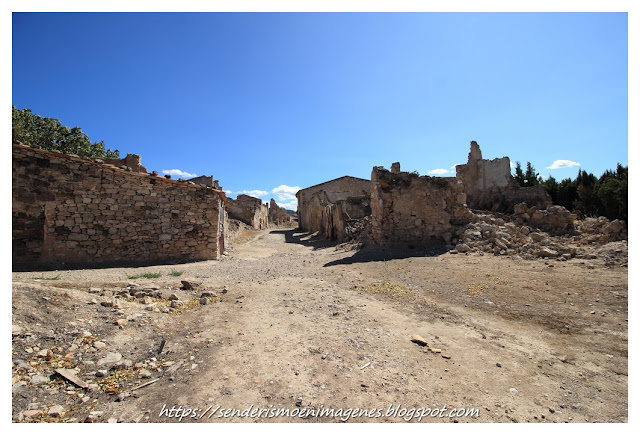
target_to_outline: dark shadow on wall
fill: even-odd
[[[378,262],[382,262],[397,259],[401,259],[417,257],[431,257],[443,255],[449,251],[451,247],[439,242],[435,242],[432,244],[417,246],[410,244],[398,244],[385,246],[369,245],[362,248],[356,252],[353,256],[344,258],[326,263],[323,267],[329,267],[339,265],[345,265],[357,263]]]

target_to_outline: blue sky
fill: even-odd
[[[44,14],[13,14],[12,104],[43,116],[58,118],[65,125],[80,126],[89,137],[121,152],[140,154],[147,169],[214,176],[233,197],[242,190],[295,208],[295,187],[305,187],[345,175],[369,178],[372,167],[400,161],[403,170],[453,176],[452,165],[466,162],[470,140],[479,142],[485,158],[509,156],[512,161],[529,162],[544,176],[575,177],[579,167],[597,175],[619,163],[628,165],[627,13],[191,13],[165,14],[143,13]]]

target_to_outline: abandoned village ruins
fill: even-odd
[[[13,258],[14,268],[78,264],[101,265],[129,263],[191,261],[218,259],[243,228],[264,229],[274,225],[291,225],[292,217],[272,199],[268,205],[258,198],[240,194],[235,200],[227,198],[214,176],[200,176],[187,181],[147,172],[138,155],[130,154],[123,159],[83,158],[13,143]],[[355,240],[376,245],[445,243],[453,254],[472,251],[505,255],[518,254],[524,258],[551,257],[565,260],[576,256],[577,249],[556,237],[572,237],[582,243],[603,243],[627,239],[627,223],[618,220],[610,222],[604,217],[581,220],[561,206],[553,206],[550,196],[540,187],[520,188],[511,175],[509,157],[484,160],[478,144],[472,140],[467,163],[456,167],[456,177],[431,177],[400,171],[400,163],[394,163],[390,170],[374,166],[370,180],[345,176],[297,191],[299,229],[340,242]]]
[[[479,145],[472,140],[467,164],[456,166],[456,177],[440,177],[420,176],[416,173],[401,172],[399,163],[392,164],[390,171],[382,167],[373,167],[370,180],[346,176],[301,190],[297,193],[299,223],[300,229],[342,242],[354,238],[365,243],[369,241],[378,246],[397,243],[411,244],[444,243],[449,245],[451,253],[473,252],[506,255],[520,254],[523,258],[546,257],[566,260],[577,255],[575,244],[604,243],[627,239],[626,223],[619,220],[611,222],[604,217],[578,220],[576,215],[561,206],[554,206],[550,197],[541,186],[520,187],[511,174],[509,157],[490,160],[483,159]]]
[[[86,158],[33,148],[22,144],[13,144],[12,151],[12,255],[14,267],[18,268],[62,265],[104,265],[126,263],[192,261],[218,259],[225,251],[225,245],[237,234],[229,230],[236,218],[255,230],[269,227],[270,216],[279,223],[288,222],[285,211],[273,203],[271,214],[268,206],[256,198],[232,200],[227,197],[213,176],[197,177],[191,180],[173,180],[168,176],[158,176],[157,172],[148,173],[138,155],[130,154],[124,159],[106,159]]]

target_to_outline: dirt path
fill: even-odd
[[[232,253],[221,261],[144,268],[59,272],[59,282],[47,283],[55,298],[62,290],[72,298],[92,296],[86,293],[88,286],[122,285],[132,273],[161,272],[162,278],[147,280],[162,288],[176,285],[181,279],[201,281],[207,288],[226,289],[221,301],[173,315],[144,311],[141,304],[123,303],[122,311],[140,314],[136,324],[119,329],[110,325],[109,348],[131,357],[134,362],[151,357],[175,363],[164,367],[156,383],[139,389],[120,402],[107,395],[93,410],[102,409],[104,420],[167,422],[178,420],[160,411],[170,407],[197,408],[203,418],[186,417],[181,421],[305,421],[296,417],[220,417],[220,408],[297,409],[380,409],[380,418],[354,417],[350,421],[403,421],[403,416],[384,416],[390,408],[447,408],[478,408],[478,417],[425,417],[422,421],[627,421],[627,269],[611,269],[578,262],[516,261],[499,257],[450,255],[420,256],[382,260],[329,246],[291,230],[258,231],[234,246]],[[33,307],[23,295],[40,273],[14,273],[14,323]],[[417,333],[429,343],[425,348],[409,341]],[[82,408],[70,406],[69,414],[83,420]],[[340,418],[311,416],[306,421],[336,421]],[[156,354],[159,340],[167,339],[162,354]],[[184,271],[180,278],[171,278],[169,271]]]

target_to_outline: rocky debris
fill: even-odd
[[[526,223],[547,232],[555,232],[560,233],[572,230],[577,219],[577,215],[571,212],[564,207],[556,205],[549,206],[545,209],[538,209],[534,207],[527,209],[526,203],[522,203],[514,205],[514,223],[520,227]]]
[[[112,366],[116,364],[122,360],[122,356],[120,353],[114,352],[109,352],[106,356],[98,360],[97,363],[98,366]]]
[[[193,290],[199,288],[201,285],[201,283],[194,282],[192,281],[182,280],[181,283],[182,284],[181,289],[184,290]]]
[[[51,407],[50,407],[48,411],[48,415],[54,417],[59,417],[63,414],[64,410],[64,408],[60,405],[55,405]]]
[[[410,339],[413,342],[421,346],[427,346],[428,344],[428,342],[423,338],[419,335],[412,335]]]
[[[32,418],[30,419],[40,416],[42,413],[42,411],[38,409],[33,409],[35,410],[26,410],[22,412],[23,416],[26,418]]]
[[[41,375],[37,374],[33,376],[32,376],[30,381],[31,385],[41,385],[49,382],[51,378]]]
[[[93,423],[94,422],[104,414],[104,411],[91,411],[85,420],[85,422],[89,423]]]
[[[457,244],[454,249],[458,252],[460,253],[464,253],[470,251],[470,247],[466,244],[462,243],[458,244]]]
[[[12,336],[16,336],[20,335],[24,332],[24,328],[18,325],[13,325],[12,323]]]
[[[577,224],[577,230],[583,237],[584,244],[595,244],[593,243],[604,244],[610,242],[619,241],[628,239],[628,230],[626,222],[621,220],[615,220],[610,222],[607,218],[602,216],[597,218],[587,218]]]
[[[561,206],[550,206],[543,210],[527,208],[525,203],[516,204],[514,215],[475,211],[475,221],[463,227],[459,238],[451,240],[456,243],[451,252],[451,254],[473,252],[482,254],[487,253],[496,255],[515,256],[528,260],[536,258],[555,259],[559,261],[565,261],[575,258],[605,258],[605,265],[626,264],[627,252],[625,240],[623,246],[617,246],[606,255],[599,251],[593,253],[583,246],[596,243],[608,243],[626,238],[625,222],[617,220],[610,223],[604,216],[597,219],[589,218],[583,221],[577,220],[576,216]]]
[[[168,298],[169,301],[178,301],[180,298],[174,293],[172,293]]]
[[[61,376],[68,381],[82,388],[87,388],[88,384],[79,378],[76,373],[72,371],[67,369],[60,368],[55,370],[57,374]]]

